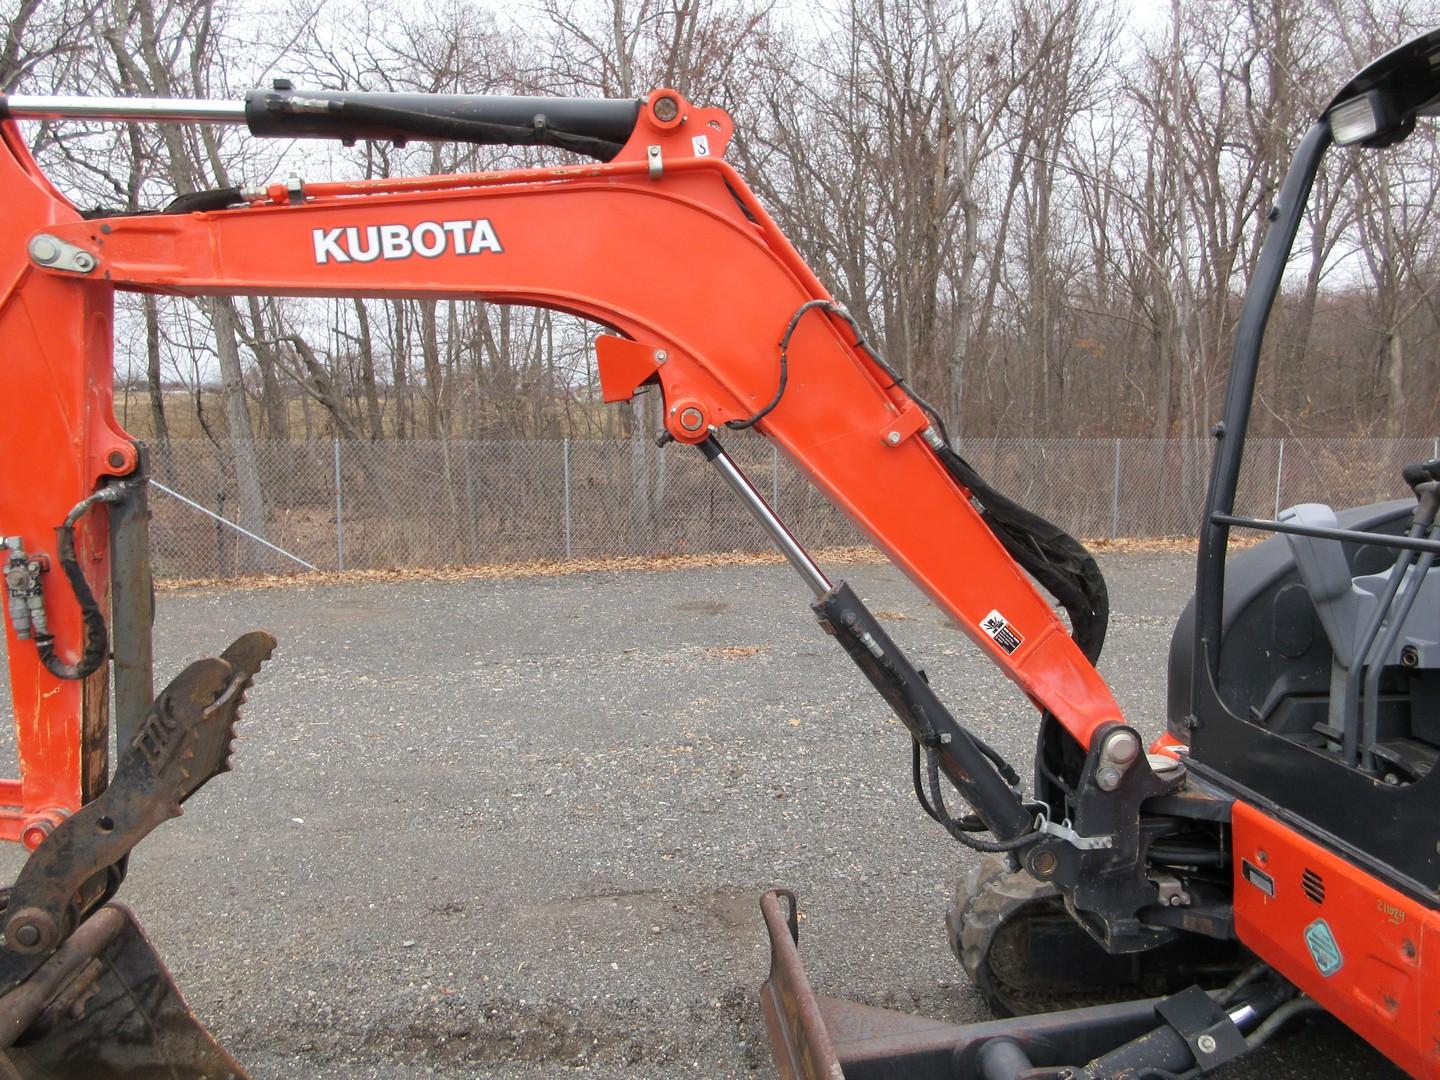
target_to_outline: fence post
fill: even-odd
[[[1278,520],[1280,515],[1281,491],[1285,442],[1283,436],[1279,444],[1274,501],[1274,514],[1272,520]]]
[[[345,569],[344,546],[343,494],[341,467],[341,447],[338,433],[333,440],[334,480],[336,513],[337,569],[343,573]]]
[[[572,520],[571,497],[570,448],[570,441],[567,436],[562,441],[563,484],[564,544],[565,556],[568,561],[572,556]]]
[[[1111,539],[1118,538],[1119,503],[1121,459],[1120,450],[1120,440],[1117,436],[1113,442],[1113,474],[1112,497],[1112,518]]]
[[[779,493],[779,461],[778,446],[772,444],[772,491],[771,508],[778,513],[779,505],[778,499]]]

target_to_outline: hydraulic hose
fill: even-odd
[[[1325,1011],[1320,1003],[1311,998],[1302,996],[1293,999],[1279,1006],[1254,1030],[1246,1036],[1246,1043],[1250,1050],[1258,1049],[1296,1017]]]
[[[945,804],[942,792],[938,757],[934,751],[927,751],[927,769],[930,798],[928,803],[922,798],[922,806],[952,837],[963,845],[981,853],[1010,853],[1031,845],[1044,838],[1044,834],[1035,830],[1006,840],[990,840],[974,835],[960,823],[952,818]]]
[[[70,664],[59,660],[54,651],[54,635],[48,632],[36,634],[37,653],[46,670],[58,679],[79,680],[87,677],[99,669],[108,652],[108,637],[103,614],[80,567],[75,548],[74,528],[76,524],[94,505],[100,503],[115,504],[124,497],[120,487],[105,487],[78,502],[56,530],[57,556],[81,612],[83,627],[83,643],[81,655],[76,663]]]

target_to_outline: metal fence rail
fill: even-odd
[[[263,443],[255,447],[266,514],[263,523],[241,520],[232,465],[224,449],[207,442],[173,442],[153,452],[154,477],[182,499],[156,498],[151,533],[157,573],[172,577],[218,577],[290,569],[299,561],[326,569],[475,564],[553,558],[759,550],[768,546],[763,534],[695,451],[673,445],[663,450],[613,441],[556,440],[524,442],[411,441]],[[1129,439],[966,439],[960,450],[996,487],[1084,538],[1186,536],[1195,533],[1209,468],[1209,441]],[[1352,506],[1406,494],[1399,469],[1409,462],[1440,456],[1440,439],[1279,439],[1250,441],[1237,505],[1240,512],[1266,517],[1293,503],[1311,501]],[[861,544],[859,533],[770,445],[752,436],[727,439],[727,448],[806,545]],[[263,546],[227,522],[259,535],[285,555]]]

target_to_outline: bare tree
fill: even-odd
[[[125,93],[156,97],[207,96],[219,60],[218,32],[212,0],[112,0],[97,16],[96,35],[108,51],[118,89]],[[216,297],[200,301],[215,336],[229,446],[238,493],[238,516],[245,529],[264,535],[266,518],[238,338],[239,317],[232,300]],[[163,169],[178,194],[231,185],[227,165],[214,130],[165,125],[159,128]],[[257,561],[265,558],[258,549],[247,549],[246,560]]]
[[[0,7],[5,27],[0,43],[0,93],[11,94],[25,81],[41,75],[53,84],[75,76],[77,62],[86,52],[86,27],[103,0],[10,0]]]

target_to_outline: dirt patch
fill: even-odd
[[[567,897],[537,903],[522,916],[549,929],[556,927],[601,927],[619,927],[633,931],[638,938],[642,930],[656,924],[669,909],[671,902],[663,893],[655,890],[631,890],[600,893],[587,896]]]
[[[520,1003],[504,1000],[491,1002],[483,1008],[453,1015],[442,1001],[401,1027],[371,1031],[364,1041],[365,1049],[380,1056],[422,1061],[447,1061],[481,1065],[525,1063],[582,1067],[598,1059],[630,1063],[645,1060],[658,1048],[632,1028],[604,1017],[544,1003]]]
[[[551,900],[536,904],[526,914],[526,918],[540,924],[550,933],[571,927],[616,928],[638,940],[675,932],[691,932],[697,924],[732,933],[748,933],[760,927],[761,921],[757,900],[763,889],[759,884],[742,888],[726,888],[679,894],[663,890],[627,890]]]

